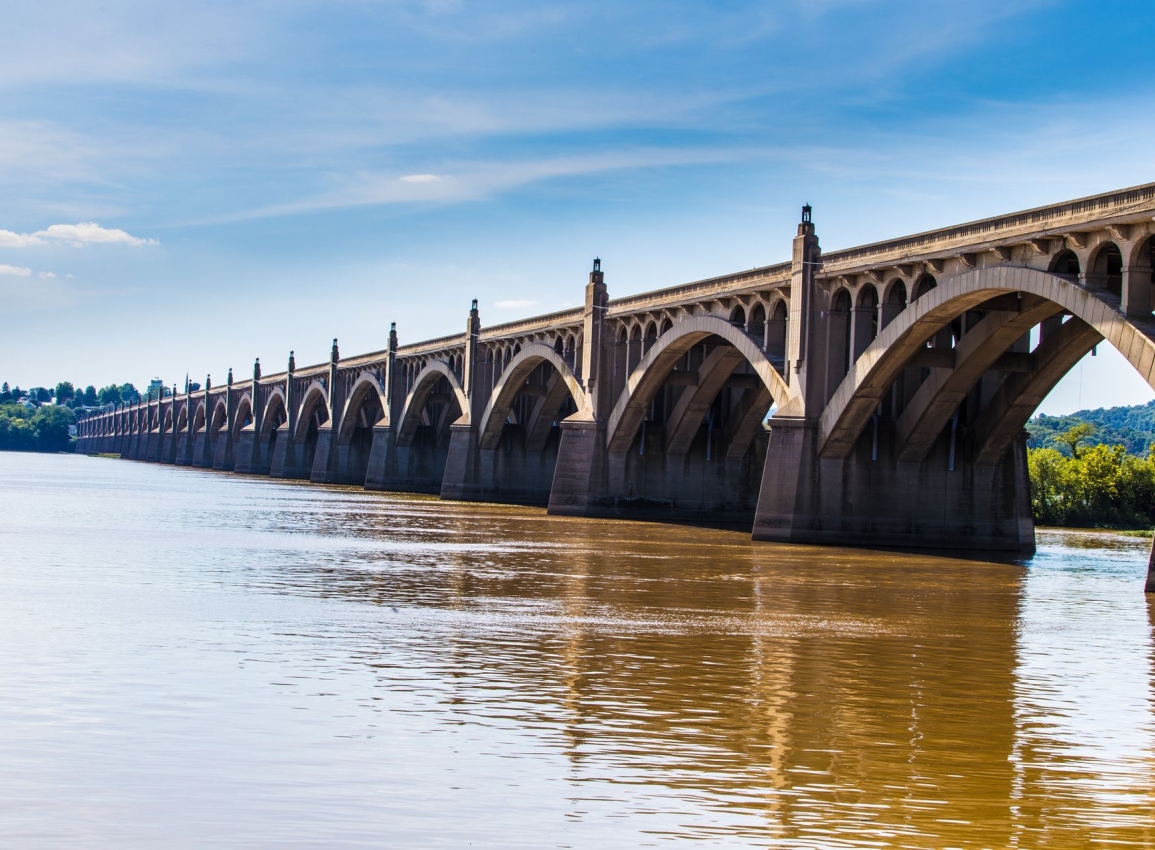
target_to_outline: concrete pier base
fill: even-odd
[[[1000,464],[986,468],[967,463],[961,447],[952,470],[946,447],[937,447],[921,464],[894,461],[887,452],[876,452],[869,439],[863,440],[847,458],[822,459],[817,453],[818,425],[798,419],[771,419],[772,426],[753,531],[753,539],[781,542],[882,547],[1003,551],[1027,554],[1034,552],[1034,527],[1030,504],[1025,441],[1018,440]]]
[[[549,502],[558,454],[558,445],[556,437],[539,451],[526,450],[524,428],[507,425],[497,447],[488,449],[481,448],[475,431],[470,427],[452,427],[450,445],[441,492],[442,497],[466,501],[484,501],[531,505],[545,505]]]
[[[1153,541],[1152,551],[1149,560],[1149,565],[1147,578],[1145,586],[1145,592],[1155,594],[1155,541]]]
[[[278,431],[270,467],[270,476],[274,478],[309,479],[312,471],[312,464],[306,455],[306,446],[293,440],[286,426],[281,426]]]
[[[250,474],[254,473],[260,466],[259,460],[260,448],[256,441],[256,435],[251,426],[240,431],[235,449],[235,461],[233,465],[233,470],[239,473]]]

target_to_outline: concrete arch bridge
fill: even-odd
[[[391,490],[438,493],[444,498],[545,504],[556,514],[747,522],[757,539],[814,543],[1030,551],[1034,545],[1023,427],[1038,404],[1086,352],[1105,341],[1116,347],[1149,384],[1155,387],[1155,325],[1152,314],[1155,183],[830,253],[822,253],[809,207],[804,208],[788,262],[612,300],[597,260],[587,282],[583,307],[483,328],[475,300],[460,334],[402,346],[393,327],[383,350],[343,359],[334,340],[330,362],[263,375],[258,361],[250,379],[237,380],[90,416],[80,423],[80,450],[153,461]]]

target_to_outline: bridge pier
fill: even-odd
[[[175,464],[181,466],[190,466],[192,461],[193,449],[193,435],[191,428],[187,428],[178,436],[175,459]]]
[[[924,461],[917,463],[896,461],[890,445],[877,446],[869,433],[846,458],[821,458],[818,453],[818,425],[804,420],[779,417],[772,419],[761,490],[752,535],[757,540],[808,544],[997,551],[1031,554],[1035,549],[1025,437],[1018,439],[1000,463],[993,466],[974,465],[958,450],[954,470],[950,468],[949,448],[942,439]]]
[[[436,494],[442,491],[449,450],[449,441],[438,438],[436,433],[418,433],[411,441],[402,441],[395,427],[382,426],[374,428],[374,437],[365,484],[366,489],[374,490]]]
[[[308,477],[312,483],[340,483],[333,480],[330,469],[330,459],[334,448],[333,431],[331,420],[317,428],[316,439],[316,444],[311,467]]]
[[[277,433],[270,470],[270,476],[274,478],[303,479],[308,480],[312,471],[312,461],[306,455],[305,444],[299,443],[294,439],[288,423],[284,423],[277,429]]]
[[[254,425],[251,424],[241,429],[235,450],[235,462],[233,466],[233,471],[244,474],[252,474],[269,470],[261,470],[260,446],[256,439],[257,435]]]

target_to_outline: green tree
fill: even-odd
[[[62,405],[75,398],[76,393],[73,384],[67,381],[62,381],[57,384],[55,388],[55,397],[56,403]]]
[[[93,385],[88,385],[85,389],[81,398],[82,401],[85,406],[95,406],[100,402],[95,388]]]
[[[55,405],[47,405],[38,409],[30,420],[36,432],[37,451],[54,452],[70,451],[72,447],[72,439],[69,433],[69,428],[75,421],[74,414],[66,407]]]
[[[1065,519],[1065,507],[1063,503],[1062,478],[1062,466],[1066,460],[1061,453],[1054,449],[1044,448],[1028,450],[1028,470],[1031,483],[1032,508],[1037,522],[1047,525],[1061,525]]]
[[[1079,444],[1086,441],[1095,434],[1095,427],[1088,423],[1079,423],[1064,431],[1053,436],[1053,440],[1069,449],[1073,458],[1078,458]]]
[[[132,383],[125,383],[120,386],[120,390],[122,399],[125,403],[135,403],[139,401],[142,396]]]
[[[99,404],[118,404],[123,400],[120,387],[116,385],[107,385],[99,391]]]

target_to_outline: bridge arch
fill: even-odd
[[[541,343],[531,343],[526,346],[511,360],[494,389],[489,402],[481,417],[479,429],[479,444],[482,449],[492,449],[496,447],[514,401],[532,372],[543,363],[549,363],[555,370],[566,391],[580,411],[587,408],[586,393],[581,383],[568,364],[553,348]],[[546,407],[553,407],[553,410],[541,409],[538,415],[552,418],[557,406],[547,395],[543,400]],[[563,399],[557,397],[556,402],[560,403]]]
[[[1072,249],[1064,249],[1054,255],[1049,264],[1049,271],[1053,274],[1073,279],[1077,279],[1081,272],[1081,267],[1079,256]]]
[[[1122,295],[1122,280],[1124,261],[1122,252],[1117,244],[1113,241],[1105,240],[1097,245],[1088,258],[1087,271],[1087,281],[1090,286],[1103,289],[1118,297]]]
[[[469,416],[469,402],[455,374],[448,364],[443,361],[431,361],[414,377],[411,389],[404,403],[398,426],[398,445],[405,446],[411,445],[416,434],[425,405],[436,386],[443,378],[448,382],[451,397],[462,417]]]
[[[1025,312],[1043,303],[1039,317],[1064,311],[1075,317],[1064,324],[1080,320],[1113,345],[1131,363],[1149,385],[1155,388],[1155,341],[1096,294],[1058,274],[1028,268],[1003,266],[971,270],[947,279],[913,303],[889,324],[859,358],[833,395],[819,422],[819,453],[826,458],[846,457],[897,376],[933,336],[966,312],[1002,295],[1020,293],[1034,297],[1032,302],[1019,308]]]
[[[338,438],[339,444],[348,444],[353,438],[354,432],[359,428],[372,428],[385,416],[386,406],[384,395],[376,376],[369,372],[363,372],[356,380],[343,410]]]
[[[213,408],[211,418],[209,424],[209,437],[210,441],[214,441],[222,428],[227,424],[227,407],[224,398],[218,398]]]
[[[318,381],[313,381],[304,392],[296,423],[296,432],[293,436],[296,443],[305,442],[310,430],[310,426],[323,424],[328,418],[328,393],[324,385]]]
[[[239,435],[243,428],[252,423],[253,419],[252,397],[246,392],[238,401],[233,423],[232,428],[232,435],[234,439],[239,439]]]
[[[664,384],[678,361],[694,346],[712,336],[719,337],[735,349],[749,364],[772,399],[780,403],[786,399],[789,391],[784,380],[766,355],[743,330],[716,316],[693,316],[680,321],[666,334],[656,340],[632,371],[609,419],[607,430],[607,447],[612,452],[622,452],[628,450],[654,396]]]
[[[268,441],[275,430],[287,420],[287,409],[284,392],[281,388],[277,387],[269,395],[264,408],[260,438],[262,442]]]

